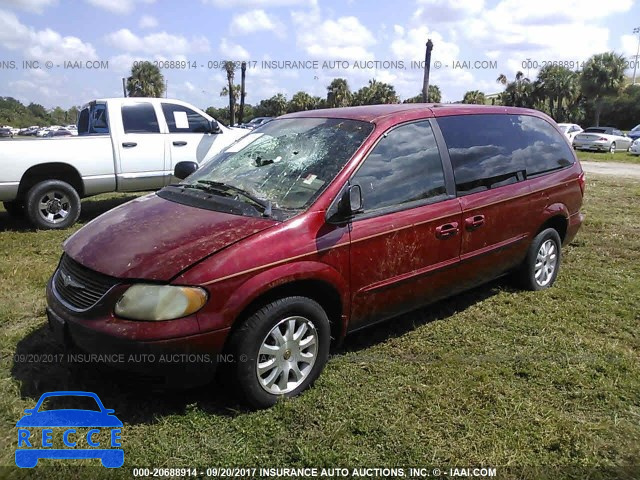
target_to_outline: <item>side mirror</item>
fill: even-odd
[[[179,162],[175,165],[174,172],[174,176],[179,179],[183,180],[193,173],[198,170],[199,166],[196,162],[188,161]]]
[[[29,414],[30,414],[34,413],[35,409],[36,408],[32,408],[30,409],[26,409],[25,408],[24,413]]]
[[[353,218],[354,215],[363,211],[363,205],[361,187],[358,185],[350,185],[344,190],[341,198],[337,204],[333,213],[330,211],[328,221],[332,223],[340,223],[348,221]]]
[[[209,122],[207,132],[208,133],[216,134],[221,133],[221,130],[219,125],[217,121],[215,119],[210,121]]]

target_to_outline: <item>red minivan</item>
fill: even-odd
[[[354,331],[512,272],[525,288],[539,290],[552,286],[559,271],[562,245],[573,240],[584,218],[580,211],[585,184],[583,171],[564,135],[547,115],[529,109],[467,105],[395,104],[308,111],[282,116],[255,130],[196,171],[197,165],[185,161],[176,166],[175,177],[187,179],[113,209],[83,227],[65,242],[63,256],[47,287],[49,323],[60,339],[85,351],[127,358],[132,369],[151,359],[157,375],[185,375],[204,363],[212,373],[217,360],[253,407],[271,406],[282,396],[294,396],[310,386],[326,364],[331,343]]]

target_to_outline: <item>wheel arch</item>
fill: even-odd
[[[81,176],[77,169],[70,165],[62,162],[49,162],[31,166],[23,175],[19,183],[17,198],[25,198],[29,190],[38,183],[48,180],[56,180],[63,181],[71,185],[82,199],[84,195],[84,184]]]
[[[562,204],[556,204],[547,208],[546,213],[546,219],[535,233],[534,237],[547,228],[551,228],[555,229],[560,237],[562,244],[564,244],[567,235],[568,227],[568,221],[569,215],[566,206]]]
[[[295,264],[288,264],[265,271],[249,279],[241,285],[227,301],[225,308],[238,312],[234,317],[229,337],[241,325],[243,321],[265,305],[280,298],[295,296],[304,296],[317,302],[326,312],[330,322],[332,342],[340,342],[346,333],[347,315],[349,307],[347,283],[336,270],[328,265],[317,262],[300,262]],[[298,273],[293,274],[292,268]],[[236,308],[231,307],[236,304]]]

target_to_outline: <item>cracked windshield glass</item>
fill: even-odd
[[[247,136],[213,159],[203,168],[188,178],[186,183],[207,182],[218,182],[242,189],[257,198],[271,203],[273,208],[290,209],[294,210],[304,208],[311,204],[343,167],[373,129],[373,125],[366,122],[343,119],[321,118],[294,118],[274,120]]]

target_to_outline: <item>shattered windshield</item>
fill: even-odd
[[[301,209],[311,204],[343,167],[373,129],[373,125],[366,122],[345,119],[323,118],[294,118],[273,120],[240,140],[224,152],[216,156],[201,169],[186,179],[184,183],[211,183],[228,185],[241,189],[256,198],[272,204],[273,208],[290,209]]]

